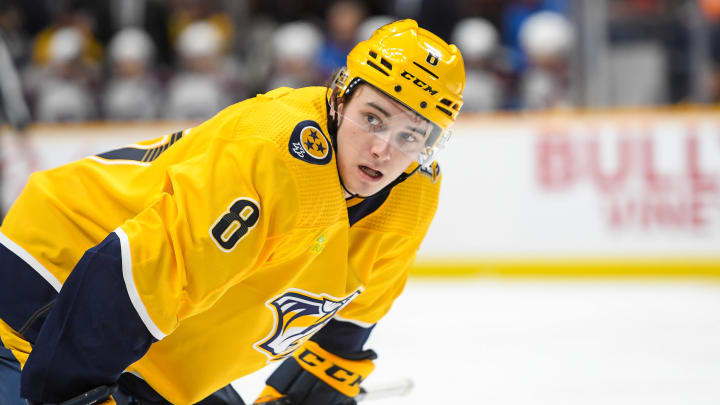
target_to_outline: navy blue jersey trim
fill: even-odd
[[[24,398],[43,403],[58,403],[83,393],[95,387],[115,383],[127,366],[141,358],[155,341],[131,303],[123,278],[120,242],[118,236],[112,232],[102,243],[86,252],[66,280],[39,334],[22,374],[21,383],[21,393]]]
[[[358,353],[363,351],[363,347],[370,335],[375,325],[366,328],[349,322],[339,321],[333,318],[319,331],[310,339],[320,345],[324,349],[341,357],[349,358],[353,354]]]
[[[183,135],[182,131],[172,134],[168,142],[162,145],[150,149],[134,147],[126,147],[105,152],[97,155],[98,157],[109,160],[126,160],[142,162],[151,162],[158,158],[161,154],[176,142],[181,139]]]
[[[30,343],[35,342],[45,317],[41,310],[52,302],[58,295],[54,288],[36,271],[28,264],[2,244],[0,244],[0,318],[16,331],[21,333]],[[35,319],[28,323],[34,315]]]
[[[352,226],[359,221],[377,210],[386,200],[389,196],[391,189],[386,189],[372,196],[366,198],[360,203],[351,207],[348,207],[348,215],[350,226]]]
[[[113,396],[118,404],[127,403],[133,404],[164,405],[173,405],[158,393],[146,382],[137,376],[125,371],[118,380],[119,392]],[[245,405],[244,401],[230,383],[222,388],[195,404],[196,405]]]
[[[298,378],[298,377],[302,375],[304,370],[292,356],[283,361],[280,365],[269,377],[266,381],[267,385],[271,386],[281,393],[287,393]]]
[[[110,160],[122,160],[143,161],[143,157],[148,153],[148,149],[143,149],[127,147],[110,151],[97,155],[99,157]]]

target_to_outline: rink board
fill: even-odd
[[[413,274],[428,276],[646,276],[720,276],[720,109],[662,110],[473,116],[464,117],[455,125],[453,139],[439,157],[443,182],[438,213],[418,254]],[[2,205],[6,210],[19,193],[30,173],[128,144],[191,127],[191,122],[160,122],[148,124],[103,123],[33,126],[21,137],[3,127],[0,142],[3,172]]]
[[[689,259],[658,260],[648,259],[628,259],[586,258],[571,260],[512,260],[512,259],[492,261],[477,260],[473,261],[433,260],[421,260],[416,262],[411,274],[417,277],[473,277],[477,276],[488,277],[589,277],[597,278],[642,277],[697,278],[715,282],[720,281],[720,260],[712,259],[705,260]]]

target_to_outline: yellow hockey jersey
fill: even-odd
[[[38,283],[55,294],[86,251],[113,233],[119,238],[123,283],[135,311],[156,341],[141,359],[127,367],[172,403],[195,403],[233,380],[260,369],[269,362],[284,358],[334,318],[368,327],[379,321],[403,289],[407,274],[436,209],[440,184],[437,165],[412,176],[385,195],[363,201],[344,199],[327,124],[324,87],[297,89],[281,88],[231,106],[198,127],[90,157],[50,170],[33,174],[1,226],[1,246],[35,271],[31,279],[18,277],[8,292],[21,302]],[[0,327],[0,335],[19,331],[31,313],[50,298],[39,298],[28,310],[0,302],[0,317],[13,331]],[[23,331],[36,337],[26,323]],[[103,314],[112,322],[114,313]]]

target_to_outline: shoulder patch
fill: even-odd
[[[307,163],[322,165],[328,164],[332,158],[332,148],[329,139],[320,129],[319,124],[311,120],[306,120],[297,124],[293,130],[289,142],[289,151],[292,156]]]
[[[426,176],[431,178],[432,182],[435,183],[439,177],[440,175],[440,168],[439,164],[435,161],[428,167],[421,167],[420,169],[420,173]]]

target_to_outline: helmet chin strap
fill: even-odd
[[[338,102],[336,96],[333,100],[326,101],[326,105],[328,118],[328,128],[332,141],[332,146],[337,157],[338,150],[337,141],[337,132],[340,125],[337,106]],[[347,200],[351,199],[355,197],[365,198],[349,190],[346,186],[340,174],[339,167],[338,170],[338,178],[343,190],[350,196],[345,198]]]
[[[348,200],[356,197],[364,199],[370,198],[385,193],[389,193],[392,188],[401,183],[411,176],[416,173],[421,166],[417,165],[410,173],[404,172],[400,174],[397,178],[377,192],[372,194],[368,196],[364,196],[354,193],[347,188],[344,183],[341,176],[339,176],[340,183],[346,193],[350,194],[350,197],[346,197],[346,200]]]
[[[345,197],[346,201],[347,200],[357,197],[362,198],[367,198],[362,196],[361,196],[358,194],[354,193],[347,188],[344,183],[344,182],[338,171],[338,177],[341,185],[344,190],[348,195],[349,193],[349,197]]]

